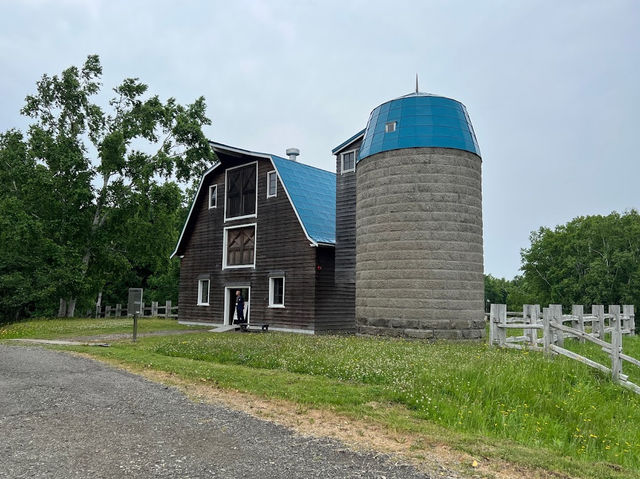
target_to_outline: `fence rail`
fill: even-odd
[[[173,306],[171,301],[167,300],[164,304],[157,302],[153,302],[148,306],[144,304],[142,306],[143,316],[154,317],[177,318],[179,306],[177,305]],[[116,304],[115,306],[109,305],[102,307],[96,307],[95,317],[100,318],[119,317],[128,316],[127,305]]]
[[[523,305],[523,312],[508,312],[505,304],[492,304],[489,319],[489,345],[508,348],[541,350],[548,355],[555,354],[562,355],[581,362],[610,375],[614,381],[640,395],[640,386],[628,380],[628,376],[623,373],[623,361],[640,367],[640,360],[624,354],[622,348],[622,335],[635,335],[635,322],[634,305],[623,305],[621,313],[620,305],[609,305],[606,315],[603,305],[592,305],[591,315],[584,315],[584,305],[572,305],[572,314],[562,315],[562,305],[554,305],[541,309],[539,305]],[[574,338],[581,342],[590,342],[600,347],[610,358],[610,365],[604,365],[565,348],[564,343],[565,338]],[[507,331],[513,329],[522,330],[523,334],[519,336],[508,336]],[[610,334],[610,343],[606,341],[606,334]],[[537,331],[542,331],[541,337]]]

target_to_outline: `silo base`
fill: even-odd
[[[458,340],[467,339],[471,340],[484,338],[486,334],[485,323],[484,319],[480,320],[470,320],[452,321],[442,320],[426,321],[426,322],[408,319],[375,319],[371,320],[365,319],[360,319],[357,323],[357,334],[364,335],[375,335],[397,337],[404,337],[418,339],[445,339]]]

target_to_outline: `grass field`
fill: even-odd
[[[103,319],[69,318],[57,319],[42,319],[15,323],[0,327],[0,339],[34,338],[45,339],[77,337],[110,334],[132,333],[133,318],[109,318]],[[138,334],[160,331],[194,329],[193,327],[182,325],[175,320],[170,320],[159,318],[139,318],[138,323]]]
[[[546,359],[541,353],[490,348],[478,343],[427,342],[356,337],[314,336],[269,333],[265,334],[194,334],[186,336],[147,337],[134,344],[127,342],[114,343],[111,348],[73,348],[93,355],[146,369],[170,372],[188,380],[251,393],[261,397],[284,399],[306,407],[325,408],[354,418],[371,420],[391,430],[423,435],[450,446],[479,456],[499,458],[530,467],[540,467],[574,477],[613,478],[640,478],[640,397],[612,383],[608,377],[579,363],[560,357]],[[625,350],[632,354],[640,349],[638,338],[625,338]],[[5,334],[0,328],[0,338],[17,335],[16,330]]]

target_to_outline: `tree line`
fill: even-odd
[[[128,78],[114,88],[107,106],[99,105],[102,69],[98,55],[88,56],[82,67],[71,67],[54,76],[44,75],[36,84],[35,92],[27,97],[21,112],[32,121],[26,131],[10,130],[0,134],[0,313],[0,322],[12,321],[31,316],[51,316],[61,308],[67,317],[93,309],[98,298],[110,303],[126,302],[127,287],[145,287],[147,299],[177,301],[179,263],[169,258],[183,224],[189,194],[184,191],[216,160],[201,127],[209,124],[204,97],[184,106],[170,98],[165,101],[148,93],[148,86],[134,78]]]
[[[614,212],[608,215],[596,215],[579,217],[554,228],[542,227],[530,235],[530,246],[521,250],[521,274],[510,280],[485,275],[485,303],[505,303],[511,311],[521,310],[523,304],[561,304],[567,309],[573,304],[633,304],[640,305],[640,214],[635,209],[622,214]]]

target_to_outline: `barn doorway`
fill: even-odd
[[[229,325],[233,324],[236,300],[236,291],[240,291],[245,301],[244,314],[248,324],[250,321],[250,286],[233,286],[225,287],[225,300],[224,309],[225,319],[224,324]]]

